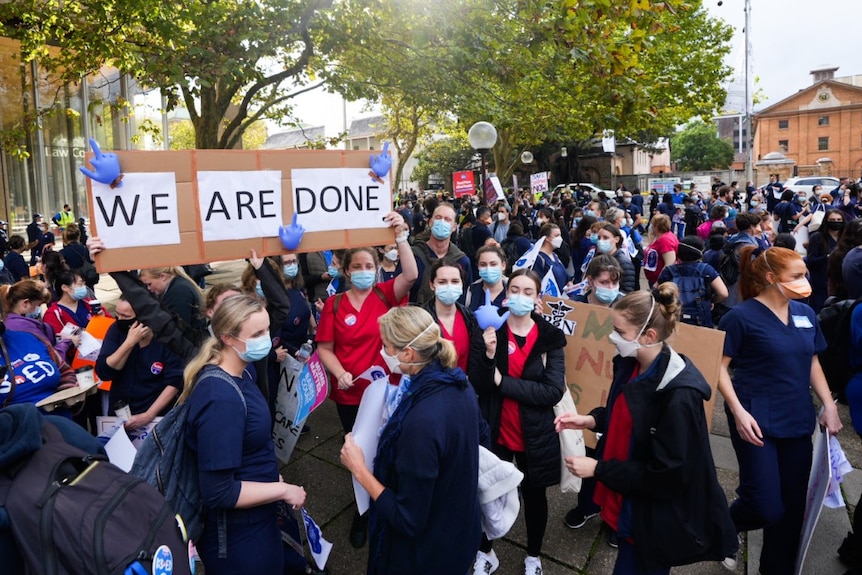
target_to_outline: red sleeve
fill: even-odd
[[[59,334],[62,330],[66,322],[63,317],[63,312],[56,303],[55,303],[48,307],[43,317],[43,321],[53,329],[55,334]]]
[[[656,250],[660,255],[668,252],[677,252],[678,248],[678,239],[671,233],[669,232],[664,234],[656,240]]]
[[[380,289],[388,303],[389,307],[396,307],[407,304],[408,296],[405,296],[400,302],[396,300],[394,290],[395,277],[385,282],[378,283],[376,287]]]

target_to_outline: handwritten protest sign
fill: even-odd
[[[799,549],[797,553],[796,575],[801,574],[809,547],[827,495],[832,474],[832,467],[830,459],[830,443],[827,429],[819,430],[814,439],[814,443],[812,465],[809,477],[805,509]]]
[[[562,330],[567,337],[567,344],[565,348],[566,381],[579,413],[584,414],[605,403],[613,375],[612,359],[616,353],[616,347],[607,339],[613,328],[610,308],[574,302],[568,299],[547,297],[543,297],[546,319]],[[707,423],[711,421],[723,349],[724,332],[680,323],[678,331],[668,342],[679,353],[688,357],[700,371],[713,390],[710,400],[705,403]],[[595,435],[589,431],[584,431],[585,444],[595,447]]]
[[[123,186],[114,189],[87,179],[92,234],[102,238],[107,249],[96,257],[96,268],[101,272],[248,258],[251,248],[261,256],[287,253],[277,235],[280,226],[291,224],[294,213],[306,232],[296,252],[305,252],[392,243],[394,234],[382,219],[392,208],[392,194],[389,176],[378,178],[370,171],[368,152],[332,150],[192,150],[184,151],[116,151],[124,174]]]

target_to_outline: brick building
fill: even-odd
[[[838,79],[833,78],[836,68],[813,70],[814,84],[757,113],[755,119],[754,155],[756,161],[763,160],[768,153],[779,152],[794,163],[797,175],[823,175],[859,177],[862,173],[862,88],[849,82],[853,77]],[[767,180],[768,174],[761,174],[758,168],[758,184]]]

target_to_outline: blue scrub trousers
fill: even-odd
[[[278,525],[275,504],[255,508],[229,510],[227,520],[227,557],[218,558],[218,532],[217,523],[213,519],[214,512],[208,514],[203,533],[196,547],[204,565],[206,575],[237,575],[264,574],[281,575],[284,571],[284,552],[280,529]]]
[[[739,462],[739,486],[737,490],[738,498],[730,505],[730,513],[738,532],[763,529],[763,545],[759,567],[761,575],[785,575],[793,572],[801,536],[801,531],[807,495],[807,487],[812,461],[813,448],[810,436],[798,438],[763,438],[764,446],[758,447],[743,440],[738,434],[733,417],[728,413],[728,420],[732,443]]]

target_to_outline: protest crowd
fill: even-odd
[[[17,472],[51,427],[63,436],[58,440],[99,458],[105,451],[96,417],[116,414],[126,431],[161,428],[196,460],[192,481],[203,505],[195,517],[182,517],[206,574],[327,572],[284,543],[283,532],[298,540],[304,523],[310,547],[320,546],[319,531],[300,511],[306,500],[327,496],[281,475],[272,433],[285,366],[322,364],[345,440],[339,456],[366,498],[352,518],[348,542],[368,549],[368,574],[486,575],[501,568],[493,543],[511,528],[522,505],[526,538],[524,575],[542,575],[541,551],[549,521],[562,521],[575,531],[591,521],[604,523],[617,554],[614,574],[666,574],[676,566],[712,560],[736,572],[740,534],[763,528],[764,540],[758,563],[761,575],[794,573],[812,462],[812,435],[819,424],[834,436],[842,430],[836,400],[849,405],[855,434],[862,434],[862,289],[862,184],[844,178],[837,189],[790,190],[773,177],[762,188],[717,182],[712,188],[600,192],[568,187],[540,194],[516,190],[488,205],[479,195],[401,193],[385,220],[393,235],[387,245],[263,257],[250,250],[246,268],[232,283],[207,283],[207,264],[111,272],[123,296],[110,311],[95,296],[94,255],[110,249],[97,237],[84,238],[68,207],[57,215],[59,251],[41,215],[33,214],[33,238],[11,235],[3,253],[0,467]],[[577,413],[569,398],[565,334],[542,314],[544,295],[607,308],[612,319],[612,381],[605,404]],[[717,390],[690,360],[667,343],[681,323],[725,332],[718,386],[739,466],[737,497],[728,502],[716,476],[704,404]],[[13,513],[8,487],[0,481],[0,563],[6,573],[21,573],[52,544],[21,545],[26,520]],[[834,547],[850,574],[862,573],[862,530],[857,502],[853,530]],[[81,386],[82,373],[111,384],[110,390],[47,411],[43,400]],[[549,514],[547,489],[577,479],[579,491],[564,518]],[[161,465],[150,434],[138,452],[132,474]],[[571,452],[563,434],[595,431],[597,444]],[[130,559],[126,573],[146,573],[155,555]],[[32,273],[22,254],[31,251]],[[845,430],[841,441],[857,441]]]

